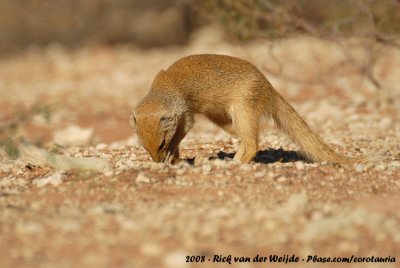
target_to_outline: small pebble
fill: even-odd
[[[139,183],[150,183],[151,181],[152,180],[143,173],[144,172],[139,172],[139,173],[136,178],[136,182]]]
[[[361,164],[357,164],[355,167],[356,172],[363,172],[365,169],[365,165]]]
[[[98,150],[102,150],[106,148],[107,146],[107,144],[101,143],[99,144],[97,144],[95,148]]]
[[[212,169],[211,165],[209,164],[205,164],[207,165],[203,165],[202,168],[203,174],[207,175],[210,174],[210,173]]]
[[[167,254],[164,258],[164,265],[169,268],[184,268],[189,267],[189,263],[186,262],[186,256],[187,256],[191,255],[186,252],[182,251],[174,251],[172,252]]]
[[[305,168],[304,163],[302,162],[297,161],[299,162],[295,162],[296,169],[299,170],[304,170]]]
[[[254,173],[254,177],[256,178],[260,178],[265,176],[266,175],[266,171],[264,170],[260,170],[262,171],[258,171]]]
[[[240,167],[241,170],[246,171],[250,171],[252,169],[250,165],[248,164],[241,164]]]
[[[287,178],[285,176],[281,176],[277,178],[277,182],[282,183],[287,181]]]

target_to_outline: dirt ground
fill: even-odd
[[[217,30],[210,28],[197,32],[186,47],[143,50],[133,47],[88,47],[71,51],[56,44],[44,49],[33,48],[24,53],[0,60],[0,93],[2,140],[6,140],[7,128],[13,128],[12,141],[21,148],[16,161],[7,156],[5,145],[0,148],[0,267],[293,267],[400,267],[400,87],[400,49],[373,45],[379,56],[372,73],[381,85],[379,89],[354,66],[362,65],[367,53],[367,40],[344,40],[341,44],[303,37],[273,42],[260,40],[245,44],[228,43]],[[253,163],[240,164],[230,160],[239,142],[201,117],[197,118],[195,127],[181,144],[182,163],[173,166],[154,163],[140,146],[128,120],[131,109],[147,92],[155,75],[182,56],[197,53],[217,53],[241,57],[255,64],[315,130],[338,151],[347,155],[381,152],[387,159],[375,163],[350,165],[334,165],[323,163],[306,163],[296,156],[297,147],[267,120],[260,135],[260,151]],[[58,165],[53,161],[27,157],[22,149],[28,142],[67,159],[93,159],[104,164],[87,171]],[[300,257],[293,266],[284,263],[252,262],[256,255],[268,257],[275,254]],[[322,263],[324,257],[352,257],[370,258],[348,264]],[[396,262],[379,263],[368,262],[372,256],[392,259]],[[250,257],[250,262],[235,262],[234,257]],[[309,256],[315,260],[307,262]]]

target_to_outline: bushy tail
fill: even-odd
[[[382,156],[374,155],[370,155],[354,157],[349,157],[341,155],[335,152],[329,145],[325,143],[319,135],[313,131],[286,100],[276,92],[274,92],[275,98],[274,107],[271,107],[270,113],[279,129],[287,134],[292,140],[295,143],[300,147],[302,156],[306,158],[307,160],[315,162],[320,162],[324,161],[332,163],[358,163],[382,160]]]

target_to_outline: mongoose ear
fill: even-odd
[[[172,116],[162,116],[160,119],[160,125],[162,129],[168,130],[173,129],[176,125],[176,116],[174,115]]]
[[[133,129],[136,125],[136,119],[134,115],[135,114],[131,114],[129,118],[130,124]]]

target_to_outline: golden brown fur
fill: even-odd
[[[242,140],[234,159],[244,162],[248,162],[252,160],[258,149],[258,135],[260,119],[264,116],[269,116],[273,118],[279,128],[284,132],[299,146],[304,157],[311,161],[325,161],[335,163],[350,163],[368,161],[370,157],[363,157],[351,158],[339,155],[313,131],[282,96],[277,93],[268,81],[255,66],[246,61],[234,57],[219,55],[204,54],[185,57],[172,64],[166,71],[161,71],[156,77],[147,96],[139,103],[131,116],[131,125],[136,129],[140,141],[155,161],[172,162],[179,160],[179,144],[194,124],[193,114],[203,114],[210,120],[228,132],[238,136]]]

